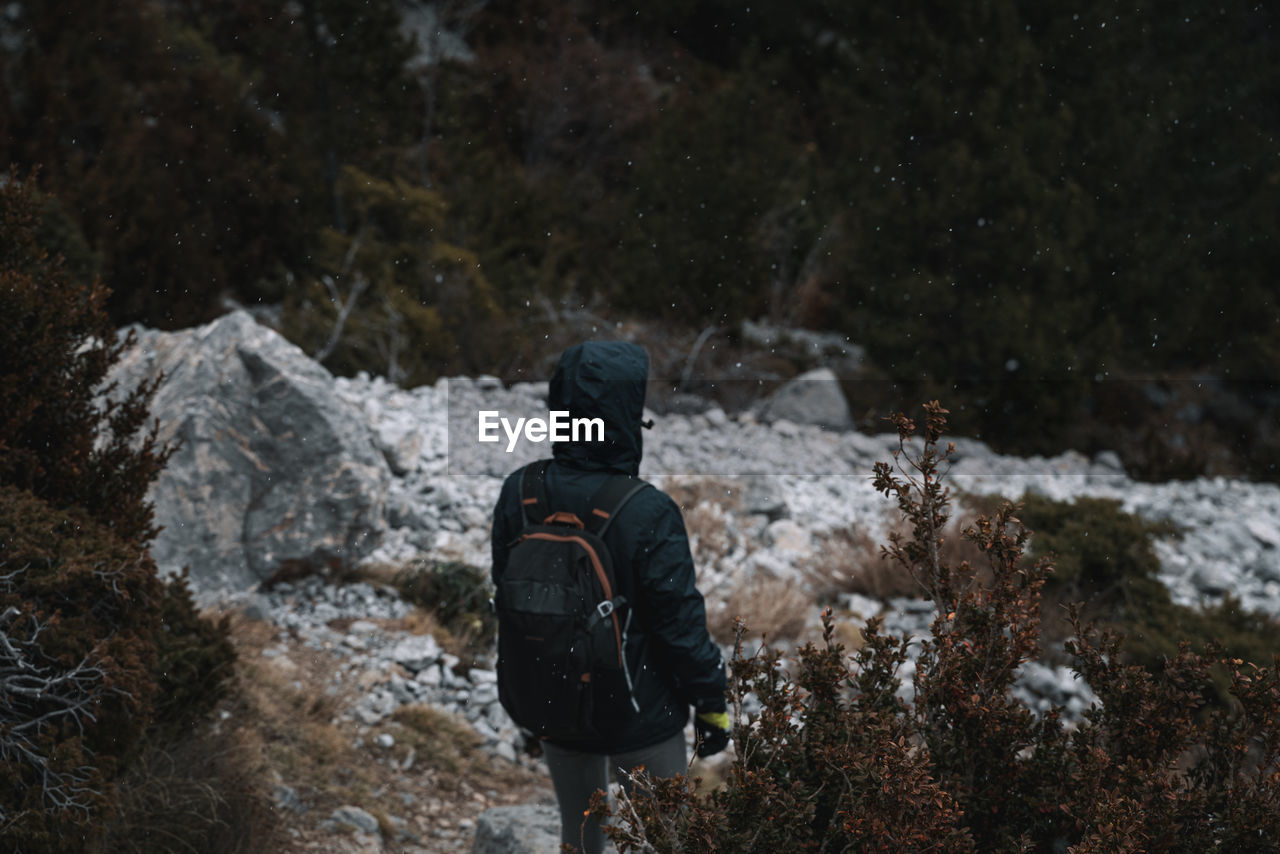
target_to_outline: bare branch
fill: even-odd
[[[0,616],[0,760],[27,768],[31,779],[37,780],[44,804],[50,809],[88,814],[90,807],[92,768],[85,766],[64,770],[55,769],[37,741],[48,728],[70,722],[83,736],[86,722],[97,721],[93,710],[104,696],[125,694],[118,689],[105,687],[106,672],[93,661],[96,650],[69,669],[62,668],[43,653],[37,642],[45,627],[38,616],[9,605]],[[0,804],[0,825],[8,824],[17,817],[8,815]],[[10,583],[19,570],[3,577]]]
[[[354,276],[352,287],[346,300],[342,300],[332,277],[324,276],[322,280],[332,300],[339,308],[338,315],[327,341],[313,356],[316,361],[322,363],[330,356],[340,341],[345,325],[359,298],[368,287],[369,282],[362,272],[357,271]],[[358,237],[353,243],[353,249],[358,245]]]

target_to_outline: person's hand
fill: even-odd
[[[697,714],[695,719],[696,749],[697,756],[705,758],[711,756],[724,750],[728,746],[731,725],[728,713],[724,711],[718,712],[705,712]]]

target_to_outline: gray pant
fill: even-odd
[[[574,846],[584,854],[600,854],[604,847],[604,835],[598,819],[584,817],[593,792],[607,789],[611,770],[628,795],[632,790],[632,785],[626,774],[641,766],[653,777],[668,778],[687,773],[688,763],[684,732],[679,732],[667,740],[643,749],[609,756],[582,752],[544,742],[543,747],[560,811],[562,843]]]

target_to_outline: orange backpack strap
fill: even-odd
[[[568,525],[580,529],[585,527],[583,522],[577,515],[567,511],[558,511],[546,517],[542,524],[557,524]]]
[[[521,507],[524,525],[539,524],[551,513],[547,497],[545,482],[546,471],[551,461],[543,460],[527,465],[521,472]]]
[[[603,536],[605,531],[627,502],[636,494],[650,485],[646,481],[626,475],[619,474],[611,477],[592,497],[589,503],[589,512],[585,528],[598,536]]]

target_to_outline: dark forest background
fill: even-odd
[[[899,4],[778,0],[657,0],[629,8],[603,0],[447,0],[428,7],[388,0],[47,0],[9,4],[0,13],[0,161],[44,193],[43,244],[64,255],[71,276],[108,284],[111,320],[173,329],[212,319],[232,301],[266,309],[282,331],[339,374],[368,369],[410,386],[459,372],[518,376],[545,347],[548,329],[571,310],[690,335],[713,326],[731,347],[745,319],[840,332],[867,349],[871,366],[853,378],[896,402],[943,396],[958,428],[1018,452],[1118,448],[1137,471],[1155,477],[1226,471],[1276,479],[1280,456],[1277,363],[1280,359],[1280,54],[1275,7],[1247,1],[1214,5],[1168,0],[1136,8],[1092,0],[1065,7],[1021,0]],[[440,29],[415,45],[400,27],[405,12]]]

